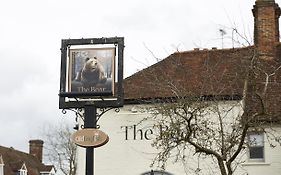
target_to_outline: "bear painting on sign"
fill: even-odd
[[[103,67],[100,63],[96,57],[91,58],[87,57],[85,60],[85,62],[83,68],[79,72],[76,78],[76,80],[81,82],[82,83],[84,87],[88,87],[95,86],[100,83],[103,84],[105,83],[107,79],[105,76],[104,68]]]
[[[69,76],[69,92],[93,93],[113,93],[114,64],[115,50],[111,48],[104,49],[98,48],[100,49],[90,49],[70,50],[71,54],[70,53]]]

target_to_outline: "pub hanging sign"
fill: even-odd
[[[96,93],[107,94],[112,95],[114,89],[115,67],[114,63],[115,53],[115,48],[91,48],[87,49],[69,49],[69,55],[68,88],[69,92],[80,93]]]
[[[59,103],[59,109],[82,108],[86,105],[93,105],[100,108],[107,107],[119,107],[123,106],[124,102],[123,75],[123,61],[124,39],[123,37],[115,37],[111,38],[104,38],[70,39],[63,39],[61,49],[61,63],[60,80]]]

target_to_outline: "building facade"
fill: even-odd
[[[30,145],[29,148],[30,152],[26,153],[16,150],[12,147],[8,148],[6,147],[0,146],[0,175],[54,175],[55,173],[55,169],[53,165],[46,165],[42,163],[43,144],[43,140],[31,140],[29,141]]]
[[[108,143],[102,147],[95,149],[95,174],[147,175],[152,174],[180,175],[189,174],[219,174],[219,168],[215,161],[206,157],[186,151],[184,161],[177,159],[169,159],[164,170],[158,167],[157,163],[151,166],[153,160],[159,151],[152,146],[153,140],[164,131],[164,127],[153,127],[156,121],[150,120],[142,120],[153,115],[147,110],[147,106],[164,102],[172,102],[179,97],[196,97],[212,103],[215,101],[220,110],[229,109],[228,120],[232,120],[229,116],[251,117],[251,124],[258,124],[262,130],[247,132],[246,142],[248,143],[237,158],[237,163],[234,174],[241,175],[262,175],[266,174],[275,175],[281,174],[281,153],[280,140],[281,126],[281,45],[279,41],[279,24],[280,8],[274,0],[256,0],[252,11],[254,16],[254,45],[240,48],[201,50],[196,50],[174,53],[161,61],[125,79],[124,83],[125,99],[125,105],[118,113],[111,111],[104,114],[98,123],[101,129],[109,135],[110,139]],[[85,151],[82,147],[78,150],[78,174],[85,174]],[[264,133],[270,130],[275,137],[270,139],[270,135]],[[210,123],[214,120],[210,114]]]

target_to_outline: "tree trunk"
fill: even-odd
[[[221,172],[221,175],[228,175],[223,161],[222,159],[217,158],[219,167]]]

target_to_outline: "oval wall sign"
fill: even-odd
[[[83,147],[94,147],[94,148],[102,146],[106,144],[109,140],[109,138],[107,134],[102,131],[97,129],[87,128],[88,129],[84,129],[76,131],[72,136],[72,141],[77,145]]]

